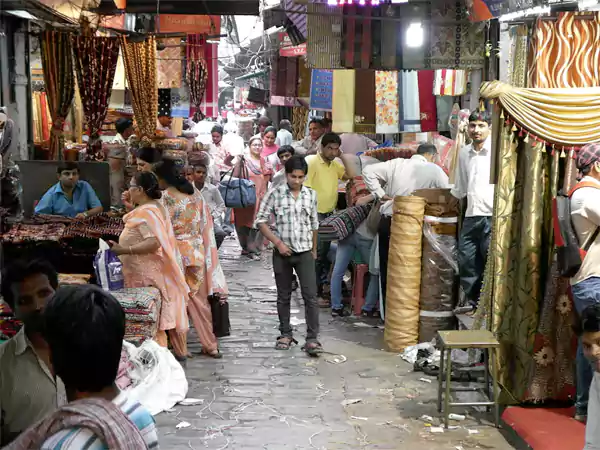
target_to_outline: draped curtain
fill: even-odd
[[[156,67],[156,41],[154,37],[149,35],[144,42],[128,42],[127,37],[123,36],[121,46],[128,84],[131,90],[131,97],[135,118],[141,137],[151,137],[155,134],[158,110],[158,91]]]
[[[535,25],[532,37],[532,45],[531,66],[529,70],[529,86],[535,88],[576,88],[600,86],[600,12],[564,12],[559,14],[558,19],[554,21],[539,17]]]
[[[197,34],[191,34],[187,36],[186,53],[186,80],[189,86],[190,98],[190,105],[194,112],[193,119],[196,123],[204,119],[205,116],[201,109],[202,101],[206,89],[208,77],[208,72],[205,57],[204,47],[205,45],[205,36]]]
[[[86,100],[82,103],[87,131],[90,137],[88,145],[91,150],[94,141],[98,139],[108,108],[118,59],[120,43],[117,37],[74,36],[73,43],[75,58],[75,65],[80,96]]]
[[[572,184],[575,150],[570,147],[594,141],[583,132],[575,134],[572,130],[582,124],[590,137],[594,135],[594,128],[600,129],[600,116],[591,114],[600,96],[599,89],[518,89],[496,82],[483,84],[481,91],[482,97],[499,99],[493,125],[495,156],[493,180],[496,184],[491,242],[477,322],[481,325],[485,322],[497,335],[501,345],[499,358],[500,382],[514,401],[567,400],[574,394],[573,366],[574,354],[572,324],[572,303],[568,295],[568,280],[559,277],[554,254],[551,202],[560,187],[567,188]],[[556,150],[544,142],[550,135]],[[561,178],[565,180],[563,186],[558,186]]]
[[[53,124],[50,133],[50,159],[58,159],[63,139],[64,124],[73,100],[75,80],[73,68],[72,47],[71,34],[53,31],[44,31],[40,37],[42,65],[46,92],[49,109]]]

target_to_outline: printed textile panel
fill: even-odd
[[[181,38],[168,38],[160,40],[166,47],[162,50],[157,51],[156,56],[156,64],[158,88],[181,88],[183,60],[182,55]]]
[[[161,299],[160,292],[157,288],[151,287],[145,287],[141,288],[126,288],[110,292],[119,302],[125,310],[132,309],[149,310],[153,303],[160,306]]]

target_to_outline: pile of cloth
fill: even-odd
[[[138,343],[155,338],[157,330],[159,313],[161,302],[161,297],[158,289],[151,287],[144,287],[140,288],[126,288],[110,292],[119,302],[123,308],[126,314],[126,321],[125,340],[129,342]]]
[[[6,243],[19,244],[30,242],[52,241],[59,242],[65,230],[65,225],[61,223],[50,223],[38,225],[34,225],[19,223],[12,226],[9,231],[2,234],[2,242]]]
[[[0,341],[4,341],[9,339],[13,337],[21,329],[22,323],[14,317],[13,311],[10,308],[5,302],[0,299]]]
[[[68,285],[83,285],[88,284],[92,276],[88,274],[66,274],[60,273],[58,276],[59,286]]]

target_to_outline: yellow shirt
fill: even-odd
[[[338,197],[338,180],[342,180],[345,174],[345,169],[343,165],[337,161],[328,163],[322,159],[320,152],[316,155],[310,155],[305,158],[308,165],[308,172],[304,185],[311,188],[317,192],[317,212],[322,214],[331,212],[336,208]]]

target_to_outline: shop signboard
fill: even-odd
[[[310,109],[328,111],[332,111],[333,85],[333,71],[325,69],[313,69],[311,77],[310,104]]]
[[[283,32],[279,34],[280,49],[279,52],[280,56],[285,57],[292,57],[305,56],[307,52],[306,48],[306,43],[303,43],[297,46],[293,45],[287,33]]]
[[[221,16],[216,15],[188,15],[166,14],[161,14],[159,21],[159,31],[162,33],[182,33],[197,34],[220,35]],[[218,37],[211,37],[211,40],[218,40]]]

